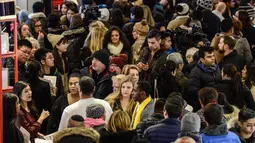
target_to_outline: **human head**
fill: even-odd
[[[33,13],[44,12],[44,8],[45,8],[43,3],[39,1],[38,1],[36,2],[32,5],[32,7]]]
[[[240,35],[242,34],[241,30],[242,32],[242,25],[241,21],[237,19],[233,19],[234,33],[236,35]]]
[[[255,82],[255,65],[253,64],[249,65],[245,65],[243,70],[242,71],[242,77],[245,81],[246,86],[247,85],[249,89],[252,87],[252,83]]]
[[[255,129],[255,112],[252,110],[248,108],[244,108],[239,112],[238,117],[238,122],[237,122],[240,127],[240,133],[244,133],[246,135],[252,135],[254,133]]]
[[[172,45],[172,38],[170,37],[172,37],[170,32],[168,32],[164,31],[166,32],[161,32],[161,44],[162,44],[164,49],[169,50],[170,50],[170,49]]]
[[[118,90],[121,99],[122,98],[127,98],[132,99],[132,95],[134,87],[134,84],[131,76],[127,76],[123,77],[122,81],[121,79],[120,88]]]
[[[59,28],[60,26],[60,18],[57,14],[53,13],[51,13],[48,17],[48,28]]]
[[[34,55],[35,59],[36,60],[40,62],[42,66],[49,67],[53,67],[54,65],[54,57],[51,51],[51,50],[45,48],[41,48],[37,50]]]
[[[223,111],[224,109],[224,114],[229,114],[234,112],[234,108],[232,106],[227,100],[227,98],[225,94],[221,92],[219,92],[218,95],[218,100],[217,100],[219,105],[222,105]]]
[[[218,92],[213,88],[209,87],[205,87],[201,89],[200,88],[198,95],[199,100],[202,107],[203,107],[210,103],[217,103],[218,97]]]
[[[52,47],[57,49],[59,52],[63,53],[67,51],[67,42],[63,35],[52,34],[48,34],[47,37],[49,41],[52,45]]]
[[[203,8],[203,9],[212,10],[213,4],[212,5],[212,0],[197,0],[197,6],[199,6]]]
[[[79,127],[85,127],[84,122],[84,118],[82,116],[78,115],[75,115],[71,116],[71,117],[68,122],[68,128]]]
[[[188,64],[192,62],[193,61],[193,57],[194,55],[199,49],[192,47],[193,48],[189,48],[186,53],[186,56],[185,56],[188,63]]]
[[[195,140],[190,137],[186,136],[179,138],[174,142],[177,143],[196,143]]]
[[[131,76],[133,80],[134,83],[136,84],[139,80],[139,70],[137,66],[135,65],[125,65],[122,70],[122,74]]]
[[[31,56],[30,54],[30,59],[33,59],[34,57],[35,52],[39,49],[40,49],[40,46],[38,41],[32,37],[27,37],[26,39],[30,41],[32,45]]]
[[[119,56],[113,57],[111,58],[110,63],[110,69],[114,72],[116,72],[116,74],[120,74],[122,70],[124,65],[125,65],[128,58],[126,54],[120,54]]]
[[[130,11],[131,15],[130,16],[131,19],[135,19],[133,20],[137,22],[140,21],[144,18],[144,12],[142,7],[138,6],[135,6],[131,8]]]
[[[224,113],[222,107],[218,104],[210,103],[206,105],[204,109],[204,115],[206,122],[210,125],[220,125],[222,123],[223,115]]]
[[[19,21],[19,23],[25,23],[28,19],[29,12],[25,10],[22,9],[19,13],[18,17]]]
[[[148,96],[149,98],[152,89],[150,83],[146,81],[140,81],[136,84],[138,85],[134,90],[134,95],[133,97],[134,101],[139,101],[137,102],[142,103],[142,101],[144,101]]]
[[[32,101],[32,92],[30,87],[27,83],[20,81],[16,83],[15,84],[13,87],[13,93],[17,95],[19,97],[19,101],[22,103],[26,102],[27,103]]]
[[[41,72],[41,65],[38,61],[34,60],[35,61],[27,61],[25,68],[26,73],[25,74],[25,78],[27,81],[29,83],[36,79],[40,76]]]
[[[224,37],[223,35],[220,39],[220,41],[218,45],[219,49],[218,48],[219,53],[224,53],[224,54],[233,50],[234,50],[234,49],[236,42],[234,38],[230,36],[226,35]]]
[[[227,64],[223,67],[222,72],[222,79],[227,78],[225,77],[229,77],[234,80],[236,76],[237,73],[240,77],[241,79],[241,76],[237,69],[237,67],[233,64]]]
[[[225,33],[229,33],[233,34],[234,27],[233,22],[231,18],[228,18],[224,19],[221,23],[221,31]]]
[[[67,19],[70,23],[71,19],[71,18],[74,14],[78,13],[77,6],[75,5],[72,6],[71,5],[67,11],[66,15],[67,17]]]
[[[112,82],[113,92],[116,92],[120,87],[120,83],[121,83],[124,78],[125,80],[125,76],[127,75],[121,74],[117,75],[112,77]]]
[[[136,39],[140,36],[146,36],[149,31],[149,29],[148,22],[146,20],[142,20],[141,22],[134,23],[136,24],[134,25],[132,35],[133,33],[133,38]]]
[[[92,54],[93,53],[98,50],[102,49],[103,45],[103,40],[106,32],[107,31],[99,27],[93,27],[95,28],[91,28],[90,33],[87,38],[86,41],[89,37],[90,38],[89,42],[89,46],[91,50]]]
[[[105,109],[103,105],[99,104],[90,104],[90,105],[86,107],[86,117],[89,118],[98,119],[100,118],[105,119]]]
[[[223,0],[223,1],[226,5],[228,8],[233,8],[235,4],[233,0]]]
[[[30,36],[30,29],[28,25],[24,23],[21,23],[18,28],[19,36],[20,34],[20,39],[24,39]]]
[[[226,4],[223,2],[219,2],[216,7],[216,10],[223,14],[225,12],[226,8]]]
[[[109,55],[105,49],[103,49],[96,51],[92,56],[93,60],[92,58],[92,65],[91,65],[93,70],[97,72],[97,73],[101,73],[102,72],[106,69],[108,69],[109,65]]]
[[[189,13],[189,6],[185,3],[181,3],[177,4],[176,8],[177,14],[181,16],[186,15],[190,14]]]
[[[124,35],[120,29],[118,27],[114,26],[110,28],[105,35],[104,42],[105,40],[105,43],[117,44],[118,46],[119,42],[123,42],[124,36]]]
[[[187,112],[189,113],[187,113],[182,117],[181,124],[181,131],[184,132],[194,132],[199,133],[200,131],[201,120],[197,113]]]
[[[176,64],[177,68],[178,71],[181,72],[184,66],[184,64],[181,54],[177,52],[176,52],[169,54],[167,57],[167,61],[170,60],[174,62]]]
[[[242,23],[243,27],[247,27],[248,26],[252,23],[248,13],[246,10],[239,10],[238,13],[238,21],[239,19]]]
[[[98,20],[104,21],[108,21],[110,17],[110,12],[108,8],[99,8],[100,16],[99,18],[98,16]],[[122,14],[121,10],[120,13],[120,14]],[[120,15],[120,17],[121,16],[123,15]]]
[[[4,93],[2,97],[3,107],[3,117],[4,121],[12,122],[17,116],[18,111],[19,113],[20,107],[19,100],[17,96],[18,95],[16,95],[12,93]]]
[[[159,113],[163,115],[164,107],[166,100],[162,98],[158,99],[157,98],[154,109],[154,113]]]
[[[130,126],[131,122],[130,118],[127,112],[120,110],[118,110],[114,112],[113,113],[110,118],[108,124],[106,126],[107,131],[117,133],[115,132],[122,131],[126,131],[130,130]]]
[[[179,118],[181,115],[183,111],[183,106],[182,102],[180,98],[172,97],[168,97],[165,104],[164,109],[164,117],[167,118]]]
[[[215,56],[213,48],[205,46],[203,48],[202,46],[199,50],[199,58],[202,63],[206,66],[208,67],[210,66],[214,66],[215,64]]]
[[[151,30],[147,35],[147,39],[148,37],[147,41],[149,48],[151,51],[158,51],[156,50],[160,49],[161,37],[161,35],[159,31],[155,29]]]
[[[84,26],[83,21],[81,18],[81,15],[79,14],[75,14],[71,17],[70,21],[70,24],[69,28],[72,29],[80,27],[83,27]]]
[[[69,78],[69,91],[71,95],[79,95],[79,82],[82,76],[81,75],[79,70],[74,69],[70,75]]]
[[[31,54],[32,46],[31,42],[26,39],[22,39],[18,41],[18,50],[17,54],[19,62],[23,64],[27,62],[29,59]]]
[[[85,95],[91,95],[94,91],[95,87],[95,83],[93,79],[89,77],[85,76],[83,76],[80,80],[79,82],[80,92],[82,96]]]
[[[64,2],[61,4],[61,15],[66,15],[67,13],[68,8],[71,4],[72,6],[72,3],[68,1]]]

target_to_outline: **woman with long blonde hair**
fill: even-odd
[[[128,76],[124,76],[121,82],[120,86],[116,92],[114,92],[107,97],[106,98],[105,100],[109,103],[113,111],[113,112],[117,110],[122,110],[127,112],[130,117],[131,118],[136,105],[136,103],[132,98],[132,94],[134,87],[134,83],[132,77]]]
[[[96,28],[92,28],[90,32],[90,35],[88,37],[88,42],[86,42],[90,45],[87,45],[93,54],[96,51],[101,49],[103,45],[103,41],[106,31],[98,27],[94,27]]]
[[[137,135],[137,134],[136,130],[131,130],[130,123],[131,125],[131,121],[127,112],[120,110],[116,110],[111,116],[108,123],[105,128],[99,131],[100,135],[100,143],[130,143]]]

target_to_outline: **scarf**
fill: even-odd
[[[147,105],[151,102],[152,98],[150,96],[146,98],[140,105],[138,103],[136,106],[134,112],[132,116],[132,122],[131,127],[134,129],[136,129],[136,126],[140,123],[141,119],[141,116],[143,112]]]
[[[124,46],[122,42],[121,41],[117,47],[116,47],[113,45],[109,43],[107,47],[107,48],[111,54],[115,56],[119,56]]]
[[[88,128],[93,128],[95,126],[99,126],[105,124],[105,122],[102,118],[96,119],[90,118],[86,118],[84,122],[85,123],[85,127]]]

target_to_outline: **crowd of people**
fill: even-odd
[[[14,87],[12,93],[3,93],[3,143],[24,143],[28,140],[34,143],[36,138],[44,139],[50,134],[54,143],[68,143],[72,142],[81,143],[138,143],[142,142],[155,143],[209,143],[213,142],[232,143],[255,143],[255,137],[255,39],[255,0],[194,0],[190,1],[182,0],[101,0],[85,1],[67,0],[61,4],[59,11],[52,13],[45,13],[45,4],[41,2],[34,2],[31,13],[25,10],[18,10],[17,14],[18,26],[18,35],[12,35],[14,29],[6,24],[6,31],[10,33],[10,42],[14,42],[12,37],[17,36],[18,77],[19,81],[15,83],[14,77],[15,73],[14,58],[3,58],[3,66],[9,69],[9,84]],[[21,132],[20,128],[25,129],[30,134],[29,139]]]

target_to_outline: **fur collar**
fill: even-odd
[[[110,54],[117,56],[119,56],[124,46],[122,42],[120,42],[120,44],[116,47],[112,44],[109,43],[107,46],[108,51],[109,49]]]
[[[39,12],[37,13],[32,13],[28,15],[28,17],[29,19],[42,17],[46,18],[46,16],[43,12]]]
[[[66,36],[70,36],[76,34],[80,34],[85,32],[85,30],[82,26],[81,28],[74,29],[63,32],[61,35]]]
[[[224,135],[228,134],[228,129],[226,124],[224,123],[223,123],[219,125],[210,125],[205,128],[203,132],[204,132],[204,134],[211,136],[215,136]]]
[[[99,133],[95,131],[95,130],[91,128],[76,127],[74,128],[67,128],[60,131],[55,134],[53,140],[54,143],[59,143],[61,139],[67,136],[76,135],[80,135],[85,136],[90,138],[95,141],[93,142],[99,143]]]

